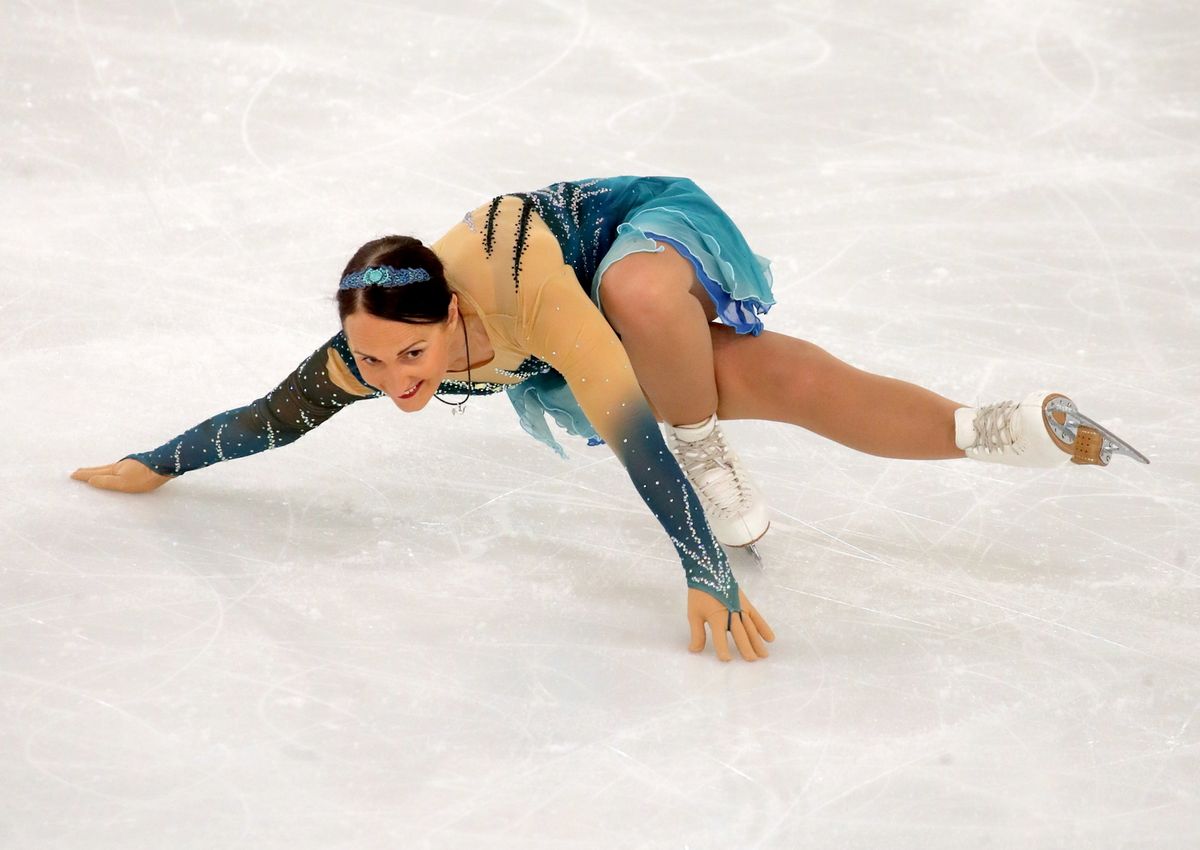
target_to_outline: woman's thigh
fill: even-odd
[[[732,327],[715,324],[710,329],[714,355],[714,367],[718,393],[718,416],[722,419],[757,419],[788,422],[806,427],[816,426],[831,394],[836,394],[839,382],[849,380],[859,371],[809,341],[765,330],[758,336],[737,334]]]
[[[718,395],[718,418],[723,420],[754,419],[787,422],[812,429],[821,427],[822,395],[836,392],[836,385],[858,371],[812,343],[782,334],[764,330],[759,336],[737,334],[730,326],[714,323],[708,326],[713,350],[714,373]],[[662,422],[662,418],[647,399],[656,420]]]
[[[716,319],[716,308],[697,276],[691,263],[671,246],[660,243],[664,249],[660,252],[637,252],[629,254],[611,265],[605,272],[600,282],[600,300],[606,319],[621,335],[639,320],[660,321],[671,319],[671,311],[677,310],[678,297],[693,296],[700,304],[709,323]]]

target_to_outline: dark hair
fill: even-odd
[[[429,273],[431,280],[390,287],[372,286],[356,289],[339,290],[336,297],[340,320],[360,311],[388,320],[422,324],[431,324],[444,321],[448,318],[451,292],[446,282],[442,263],[434,252],[413,237],[391,235],[370,241],[358,249],[347,264],[342,276],[384,265],[400,268],[420,268]]]

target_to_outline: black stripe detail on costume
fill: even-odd
[[[514,248],[513,273],[514,284],[519,287],[519,280],[523,255],[527,246],[529,223],[533,212],[534,204],[532,199],[526,195],[521,195],[523,203],[516,236],[516,242]]]
[[[491,202],[488,212],[485,230],[484,247],[486,255],[490,258],[494,247],[496,217],[504,196],[496,196]]]

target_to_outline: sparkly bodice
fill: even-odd
[[[509,390],[514,386],[534,377],[552,371],[549,365],[535,357],[528,356],[512,369],[505,369],[493,363],[481,369],[471,369],[471,383],[467,381],[468,372],[447,373],[455,377],[448,377],[439,384],[439,393],[465,393],[469,390],[471,395],[488,395]],[[473,375],[490,374],[498,376],[500,380],[486,381],[476,380]]]

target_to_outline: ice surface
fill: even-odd
[[[886,848],[1200,847],[1200,60],[1200,21],[1191,2],[776,3],[606,2],[11,2],[3,6],[0,335],[4,438],[0,443],[0,846],[7,848]],[[728,428],[775,511],[762,572],[739,560],[740,582],[780,636],[763,664],[687,653],[682,569],[608,450],[571,442],[568,463],[522,434],[504,397],[404,417],[386,402],[359,404],[290,448],[194,473],[147,497],[103,493],[67,479],[69,471],[157,445],[202,418],[259,396],[336,329],[331,287],[351,250],[388,231],[433,238],[493,193],[612,173],[688,174],[711,192],[775,266],[779,300],[768,327],[807,338],[862,367],[916,381],[964,402],[1000,400],[1052,385],[1152,457],[1153,465],[1041,471],[873,459],[785,425],[746,422]]]

